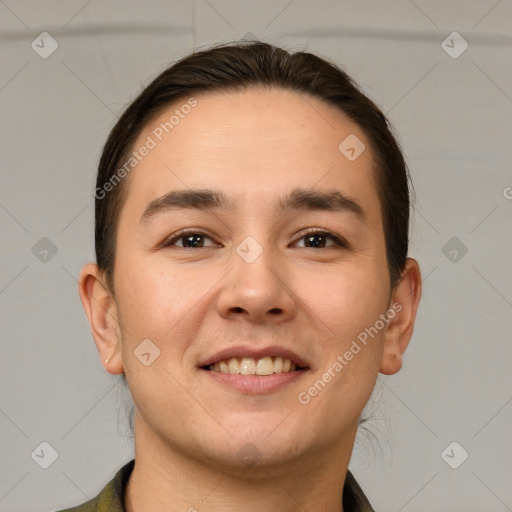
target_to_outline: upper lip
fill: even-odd
[[[239,358],[246,357],[257,359],[267,356],[271,356],[288,358],[300,368],[309,368],[308,362],[300,357],[293,351],[281,346],[274,345],[256,349],[256,348],[248,346],[234,346],[219,351],[200,362],[198,366],[201,367],[208,366],[223,360],[227,360],[233,357]]]

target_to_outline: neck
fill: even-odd
[[[182,451],[179,447],[171,446],[150,430],[136,415],[135,456],[135,465],[125,492],[124,500],[126,512],[195,512],[206,509],[212,512],[244,509],[248,512],[266,510],[279,510],[283,512],[292,512],[308,510],[322,510],[328,512],[343,512],[342,499],[342,490],[355,437],[356,429],[348,434],[334,447],[330,446],[324,452],[316,447],[310,453],[287,459],[285,463],[267,464],[263,467],[229,466],[191,454],[191,450]]]

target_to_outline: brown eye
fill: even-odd
[[[200,232],[190,231],[182,231],[174,235],[162,244],[163,247],[175,246],[183,248],[192,249],[207,247],[219,247],[219,244],[215,243],[212,238]],[[208,239],[211,243],[207,245]]]
[[[191,247],[195,248],[204,246],[204,239],[203,235],[197,234],[193,235],[188,235],[180,237],[181,238],[178,239],[183,241],[182,246],[185,247],[189,248]]]
[[[336,246],[342,247],[346,247],[348,245],[342,239],[336,236],[331,233],[323,231],[312,231],[301,237],[298,241],[304,241],[304,248],[312,248],[321,249],[330,248]],[[331,242],[329,245],[329,241]]]
[[[326,246],[327,240],[327,236],[322,234],[312,234],[305,237],[304,238],[306,247],[323,248]]]

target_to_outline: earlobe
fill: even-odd
[[[380,372],[387,375],[391,375],[397,373],[402,368],[402,356],[406,349],[412,336],[417,311],[421,295],[422,285],[420,269],[416,260],[408,257],[401,279],[393,291],[390,308],[395,311],[395,315],[388,325],[384,337],[384,344]]]
[[[117,319],[117,312],[115,300],[96,264],[90,263],[82,268],[79,278],[79,295],[90,325],[94,340],[102,362],[109,373],[114,374],[121,374],[124,370],[120,352],[120,331]]]

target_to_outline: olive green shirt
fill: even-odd
[[[57,512],[126,512],[123,502],[125,489],[134,466],[135,458],[120,469],[111,480],[96,497],[76,507]],[[365,495],[353,476],[348,470],[343,491],[343,502],[344,512],[375,512]]]

